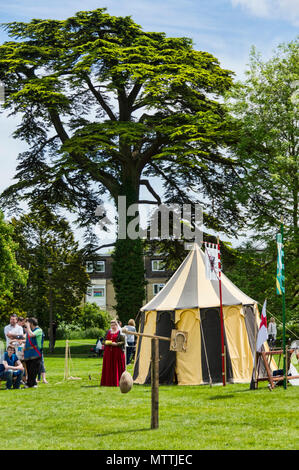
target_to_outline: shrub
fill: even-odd
[[[286,322],[286,344],[290,343],[294,340],[298,339],[299,337],[299,322],[297,321],[288,321],[290,322]],[[278,346],[281,343],[282,346],[283,338],[283,327],[280,323],[277,327],[277,340],[276,342]]]
[[[99,328],[105,330],[109,327],[109,325],[111,318],[110,314],[104,310],[101,310],[99,306],[95,303],[87,303],[82,307],[80,307],[79,312],[79,319],[80,317],[79,323],[82,329],[86,330],[90,328]]]
[[[96,339],[105,335],[106,329],[99,328],[95,327],[91,327],[84,330],[80,325],[76,324],[69,324],[65,322],[61,322],[57,328],[56,337],[58,339],[70,339],[68,340],[75,339]]]
[[[81,334],[81,329],[79,325],[71,323],[64,322],[60,322],[57,328],[56,333],[56,338],[59,339],[75,339],[74,336],[79,339],[80,335],[76,336],[79,331]]]

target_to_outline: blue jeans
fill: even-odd
[[[129,342],[128,341],[127,350],[127,366],[130,363],[131,359],[132,355],[133,356],[135,348],[135,345],[133,341],[133,343]]]
[[[16,371],[11,370],[7,370],[7,371],[2,372],[0,376],[5,379],[6,379],[6,388],[9,389],[13,386],[14,389],[19,389],[20,387],[21,380],[23,375],[23,371],[21,370],[14,370]],[[15,378],[15,379],[13,382],[13,378]]]
[[[44,358],[42,354],[41,362],[38,374],[38,379],[40,382],[41,378],[41,374],[46,372],[45,371]]]

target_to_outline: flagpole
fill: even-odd
[[[222,295],[221,272],[220,259],[220,246],[219,237],[217,237],[217,241],[218,257],[219,257],[218,262],[218,270],[219,278],[218,276],[219,284],[219,288],[220,308],[220,314],[221,334],[221,349],[222,369],[222,376],[223,386],[227,385],[226,384],[225,371],[225,363],[224,342],[224,327],[223,316]]]
[[[287,381],[286,360],[286,333],[285,329],[286,317],[286,312],[285,291],[285,269],[283,269],[283,274],[284,278],[282,280],[283,285],[282,292],[282,303],[283,325],[283,368],[284,380],[283,382],[285,390],[287,387]],[[284,252],[284,233],[283,216],[281,216],[281,225],[280,229],[281,233],[281,239],[283,254]],[[284,266],[284,257],[283,259],[283,268]]]

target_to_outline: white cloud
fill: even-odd
[[[289,22],[297,27],[299,24],[299,0],[231,0],[232,5],[235,7],[240,6],[244,8],[254,15],[261,18],[276,19],[282,19]]]

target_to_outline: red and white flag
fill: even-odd
[[[214,244],[210,243],[205,243],[205,267],[206,279],[213,280],[218,280],[220,276],[221,272],[221,265],[219,245]]]
[[[266,304],[267,300],[265,300],[264,303],[261,316],[261,321],[258,333],[256,347],[257,352],[260,352],[262,347],[264,343],[268,338],[267,323],[266,308]]]

